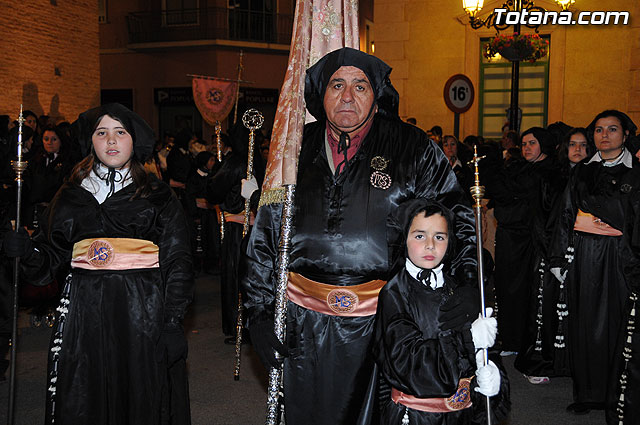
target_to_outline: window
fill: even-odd
[[[162,18],[163,26],[190,25],[197,25],[199,22],[199,0],[162,0],[163,9]]]
[[[99,23],[106,23],[107,21],[107,0],[98,0],[98,19]]]
[[[265,42],[273,42],[277,41],[276,21],[276,0],[228,0],[228,11],[229,39],[236,40],[256,41]]]
[[[373,37],[373,23],[366,19],[364,19],[365,27],[364,33],[365,45],[364,45],[366,53],[371,54],[371,55],[375,54],[375,49]]]
[[[478,133],[486,138],[500,139],[502,135],[502,127],[508,120],[507,116],[510,105],[511,81],[511,62],[501,57],[488,59],[481,55],[490,39],[482,39],[480,54],[481,58],[480,75],[479,106],[479,126]],[[549,76],[549,49],[546,57],[538,60],[534,63],[526,62],[520,62],[519,69],[519,95],[518,106],[522,112],[521,131],[534,126],[546,127],[547,123]],[[548,40],[549,36],[542,36]]]

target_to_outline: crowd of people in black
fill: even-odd
[[[640,141],[636,136],[637,127],[624,112],[606,109],[583,127],[572,127],[562,122],[527,129],[519,135],[505,127],[501,140],[485,140],[481,137],[468,136],[461,143],[452,135],[439,136],[437,131],[430,131],[434,140],[438,141],[455,172],[461,186],[469,188],[473,181],[473,171],[468,164],[475,146],[484,159],[480,161],[480,181],[486,188],[486,210],[492,209],[496,220],[495,257],[489,263],[492,270],[499,331],[497,339],[502,356],[516,355],[515,366],[531,384],[546,384],[553,376],[572,376],[574,384],[574,401],[566,410],[582,415],[593,409],[606,409],[608,424],[625,417],[625,423],[638,423],[637,411],[623,407],[636,404],[638,396],[635,387],[626,384],[639,378],[637,367],[630,364],[634,344],[637,352],[638,332],[634,323],[637,294],[640,289],[637,273],[638,233],[640,224],[635,193],[640,182]]]
[[[566,408],[577,415],[596,409],[606,409],[609,422],[623,416],[628,423],[638,423],[640,414],[616,398],[621,393],[629,406],[638,406],[640,390],[626,383],[640,381],[639,361],[629,353],[638,353],[640,339],[634,322],[637,295],[640,290],[640,196],[637,187],[640,181],[639,144],[636,126],[626,114],[612,109],[598,114],[586,127],[572,127],[559,121],[544,128],[533,127],[518,134],[505,128],[501,141],[469,135],[461,142],[436,126],[427,134],[441,147],[460,184],[465,189],[473,185],[473,173],[469,164],[474,147],[484,159],[480,163],[481,182],[486,188],[487,209],[493,209],[497,222],[494,257],[486,260],[494,288],[499,333],[497,339],[502,356],[516,355],[515,366],[533,384],[545,384],[554,376],[571,376],[574,383],[574,402]],[[247,186],[248,130],[238,123],[223,134],[219,153],[215,139],[204,141],[188,129],[164,134],[144,160],[144,169],[171,187],[186,214],[195,273],[221,274],[223,329],[229,343],[235,342],[245,198],[251,200],[252,211],[256,212],[270,139],[258,132],[254,152],[254,177]],[[25,110],[22,130],[23,152],[29,165],[24,175],[21,222],[30,232],[52,223],[43,223],[49,203],[83,158],[80,123],[52,125]],[[19,127],[5,115],[0,118],[0,215],[3,232],[9,230],[15,217],[16,190],[11,162],[15,155]],[[53,326],[53,308],[59,302],[68,268],[61,267],[46,285],[34,286],[24,277],[20,291],[21,306],[32,306],[32,324]],[[1,259],[0,375],[6,370],[11,326],[10,266],[6,258]]]

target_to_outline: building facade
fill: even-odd
[[[494,29],[472,29],[467,15],[462,8],[462,0],[445,2],[434,0],[375,0],[375,39],[376,55],[394,67],[391,80],[401,94],[400,113],[402,117],[416,116],[418,125],[425,129],[440,124],[446,133],[453,134],[455,114],[446,107],[443,94],[446,81],[455,74],[464,74],[472,81],[475,91],[475,99],[471,109],[460,115],[460,136],[479,134],[495,138],[501,133],[501,126],[506,120],[505,101],[508,107],[510,68],[506,71],[507,62],[488,63],[482,55],[482,45],[497,33]],[[539,28],[539,34],[550,41],[549,56],[534,64],[521,63],[519,104],[523,111],[521,128],[561,121],[573,126],[586,126],[599,111],[611,108],[627,112],[636,123],[640,123],[640,3],[621,0],[577,0],[572,10],[575,16],[582,11],[628,11],[630,18],[627,24],[589,25],[544,25]],[[484,17],[502,5],[503,1],[486,1],[478,17]],[[536,0],[535,4],[551,11],[560,11],[555,1]],[[523,33],[534,31],[524,28]]]
[[[100,54],[102,101],[119,101],[130,106],[147,120],[161,135],[165,130],[174,132],[183,127],[189,127],[209,141],[214,132],[212,127],[203,121],[193,102],[191,91],[191,74],[241,80],[237,116],[239,120],[246,108],[253,107],[261,111],[265,117],[264,130],[270,131],[287,65],[296,0],[101,0]],[[361,33],[372,26],[373,14],[373,0],[366,0],[361,7]],[[227,128],[233,120],[233,110],[222,128]],[[241,60],[242,64],[241,74],[237,71]]]

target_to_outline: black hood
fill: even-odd
[[[78,139],[81,149],[82,156],[85,157],[91,152],[92,144],[92,135],[99,121],[103,116],[108,115],[121,122],[124,127],[131,136],[133,140],[133,147],[134,155],[141,164],[151,157],[155,144],[155,140],[153,131],[141,117],[124,106],[117,103],[112,103],[90,109],[80,114],[74,126],[78,133]]]
[[[442,262],[446,264],[447,260],[451,260],[455,257],[456,249],[455,217],[452,211],[439,202],[424,198],[416,198],[404,202],[391,212],[387,219],[387,238],[389,249],[389,263],[392,268],[393,274],[397,273],[404,265],[408,255],[407,246],[407,236],[414,217],[423,212],[428,216],[439,213],[445,218],[448,224],[448,244],[446,252]]]
[[[326,89],[332,75],[342,66],[351,66],[361,69],[367,77],[375,94],[375,102],[378,106],[379,112],[394,117],[398,117],[399,94],[391,84],[389,77],[392,69],[385,63],[376,57],[352,48],[345,47],[327,54],[306,71],[305,96],[306,107],[309,111],[319,122],[326,118],[323,102]]]

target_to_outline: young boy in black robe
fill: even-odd
[[[493,345],[498,326],[489,309],[487,318],[478,317],[472,324],[468,321],[454,329],[447,329],[439,312],[440,306],[451,298],[458,283],[448,274],[448,267],[455,251],[454,214],[440,203],[423,199],[415,199],[404,203],[389,219],[388,225],[393,265],[399,272],[382,289],[379,296],[375,334],[374,354],[383,378],[383,386],[390,385],[391,396],[382,399],[381,424],[437,425],[482,423],[487,419],[485,395],[491,397],[492,423],[505,416],[509,409],[509,389],[507,377],[491,360],[483,367],[483,349]]]

